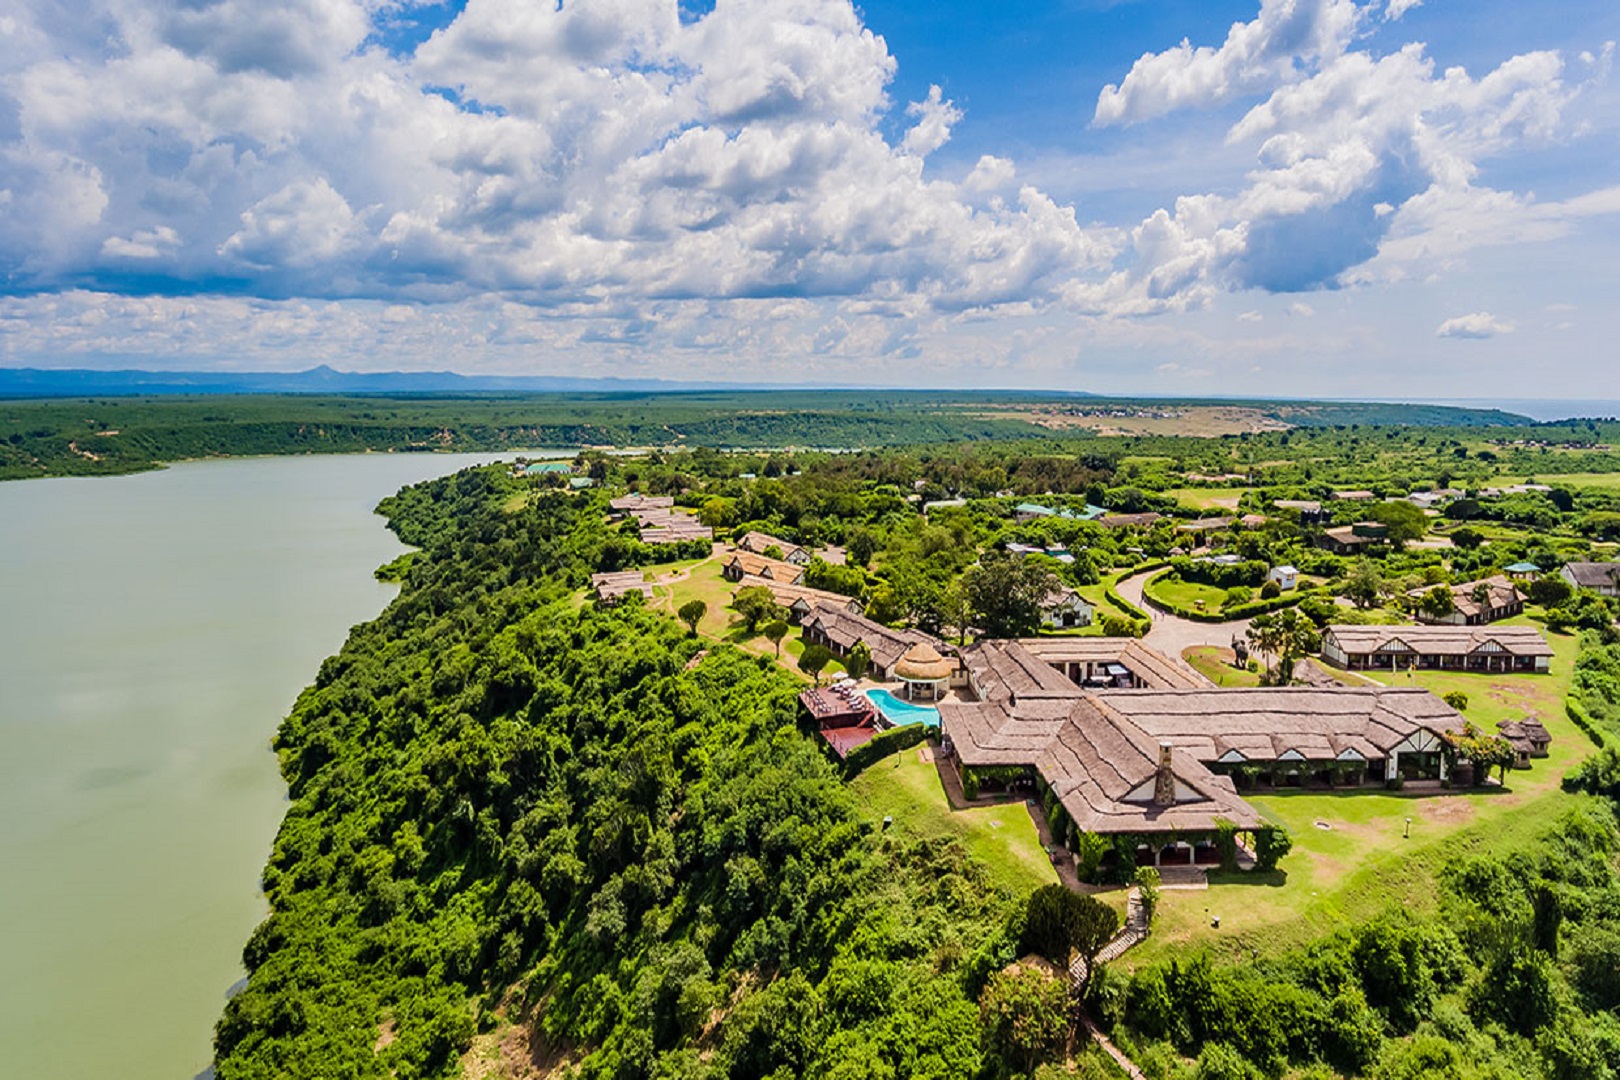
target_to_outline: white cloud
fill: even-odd
[[[945,143],[962,113],[935,88],[903,111],[912,123],[894,145],[883,134],[895,61],[847,0],[719,0],[711,13],[683,23],[674,0],[616,0],[564,5],[477,0],[406,58],[361,46],[372,23],[354,0],[302,0],[268,9],[239,0],[100,0],[81,20],[96,32],[81,34],[42,0],[28,11],[38,47],[18,50],[5,86],[15,95],[21,135],[0,154],[0,186],[18,196],[0,208],[0,269],[18,287],[48,289],[125,272],[130,258],[183,282],[244,281],[267,295],[357,296],[438,302],[488,291],[551,307],[577,302],[788,295],[913,298],[947,309],[1051,300],[1065,281],[1105,266],[1116,254],[1117,234],[1085,227],[1036,189],[979,207],[956,184],[923,176],[922,159]],[[992,157],[966,191],[1010,187],[1013,166]]]
[[[597,0],[588,4],[475,0],[411,54],[393,55],[375,44],[374,30],[399,12],[396,0],[295,0],[265,7],[242,0],[22,0],[0,49],[0,282],[35,299],[11,305],[0,357],[92,355],[150,334],[152,355],[359,356],[477,364],[565,354],[598,365],[682,362],[783,372],[810,354],[863,381],[875,356],[914,356],[944,372],[1027,362],[1058,373],[1075,348],[1057,318],[1129,358],[1143,339],[1174,349],[1187,342],[1137,316],[1200,311],[1230,292],[1375,288],[1450,272],[1476,247],[1556,239],[1620,208],[1619,187],[1547,199],[1485,185],[1489,163],[1571,138],[1570,104],[1608,63],[1596,57],[1573,86],[1559,54],[1526,52],[1480,74],[1438,69],[1420,44],[1377,55],[1355,33],[1395,6],[1337,0],[1265,0],[1215,48],[1180,47],[1144,57],[1098,99],[1096,122],[1121,124],[1222,102],[1247,101],[1241,120],[1165,145],[1154,131],[1111,133],[1076,158],[1087,215],[1049,194],[1041,161],[941,153],[963,116],[937,86],[915,103],[889,99],[897,62],[849,0],[719,0],[707,14],[684,18],[675,0]],[[1091,195],[1126,190],[1170,193],[1112,221],[1094,222]],[[135,274],[205,298],[112,298]],[[1275,335],[1282,343],[1288,307],[1262,305]],[[263,300],[206,299],[227,286]]]
[[[112,258],[141,259],[156,259],[180,246],[180,238],[175,229],[161,225],[151,229],[137,229],[130,238],[108,237],[102,246],[102,254]]]
[[[1258,311],[1250,309],[1240,313],[1237,317],[1240,322],[1257,323],[1264,321],[1264,316]]]
[[[1187,106],[1208,107],[1240,94],[1261,91],[1296,78],[1301,68],[1328,63],[1343,53],[1355,30],[1359,12],[1353,0],[1262,0],[1258,18],[1248,23],[1234,23],[1221,47],[1193,47],[1187,39],[1169,51],[1142,55],[1119,85],[1110,84],[1100,92],[1093,120],[1100,125],[1141,121]]]
[[[1383,16],[1384,21],[1392,21],[1399,20],[1410,11],[1422,5],[1423,0],[1387,0]]]
[[[1510,333],[1516,329],[1512,322],[1500,319],[1487,312],[1480,311],[1448,319],[1441,323],[1436,332],[1436,336],[1444,338],[1473,339],[1487,339],[1498,335]]]
[[[963,181],[963,186],[969,190],[978,192],[998,190],[1011,184],[1015,180],[1016,172],[1014,163],[1009,159],[986,154],[981,156],[970,173]]]
[[[921,157],[925,157],[949,141],[952,127],[961,120],[963,114],[948,101],[943,99],[940,86],[932,85],[925,101],[912,103],[907,109],[908,115],[917,118],[917,124],[907,131],[902,143],[902,148],[905,152]]]

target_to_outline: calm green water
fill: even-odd
[[[370,572],[403,550],[371,509],[398,487],[494,457],[376,455],[235,460],[180,465],[162,472],[108,479],[43,480],[0,484],[0,1076],[46,1079],[186,1080],[207,1067],[213,1023],[240,972],[239,949],[266,910],[256,884],[285,803],[269,740],[297,694],[355,623],[374,617],[393,595]]]

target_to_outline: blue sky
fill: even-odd
[[[410,0],[25,0],[0,20],[0,364],[67,367],[442,369],[838,384],[1041,387],[1111,392],[1355,396],[1620,396],[1610,344],[1620,332],[1620,99],[1611,70],[1620,9],[1612,0],[1512,3],[1496,0],[1080,0],[1043,4],[812,0],[615,0],[425,4]]]

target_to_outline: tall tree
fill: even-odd
[[[681,605],[677,612],[677,616],[688,628],[690,633],[696,635],[699,624],[707,613],[707,603],[700,599],[693,599]]]
[[[1042,603],[1060,586],[1056,576],[1032,561],[1004,552],[990,551],[964,574],[962,584],[975,620],[986,637],[1004,638],[1032,635],[1040,625]]]
[[[773,644],[778,660],[781,655],[781,643],[789,631],[788,623],[780,619],[774,619],[762,626],[761,633]]]

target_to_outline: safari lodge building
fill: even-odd
[[[1526,626],[1463,626],[1442,624],[1414,626],[1331,625],[1323,633],[1322,657],[1331,663],[1349,670],[1450,670],[1492,673],[1546,673],[1554,651],[1535,628]]]
[[[1462,716],[1427,690],[1403,687],[1222,689],[1134,639],[1069,639],[1116,658],[1058,654],[1058,641],[982,641],[961,650],[966,682],[957,699],[939,704],[943,746],[969,795],[986,788],[1035,791],[1047,805],[1053,835],[1078,850],[1086,833],[1109,841],[1105,859],[1166,866],[1218,863],[1222,832],[1239,839],[1270,827],[1239,790],[1323,783],[1347,788],[1390,780],[1441,781],[1448,775],[1447,733],[1463,731]],[[1127,669],[1125,679],[1110,675],[1110,665]]]

